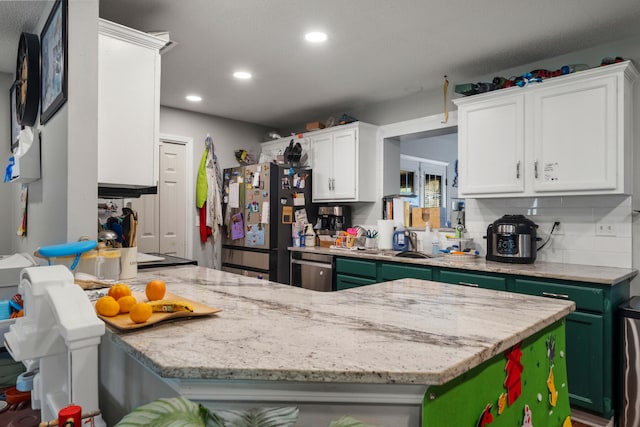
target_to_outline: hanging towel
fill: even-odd
[[[212,231],[211,227],[207,226],[206,222],[207,214],[207,203],[205,202],[202,207],[199,208],[199,226],[200,238],[202,243],[206,243],[208,236],[212,235]]]
[[[211,149],[207,154],[206,167],[207,191],[207,206],[206,225],[211,228],[214,241],[218,239],[220,232],[220,228],[223,222],[222,209],[221,187],[220,185],[222,178],[220,174],[220,170],[217,164],[217,159]]]
[[[196,185],[196,208],[202,208],[207,199],[207,195],[208,191],[207,186],[207,173],[206,166],[209,150],[208,148],[205,148],[198,170]]]

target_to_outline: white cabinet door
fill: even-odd
[[[311,143],[314,162],[312,185],[312,197],[314,201],[331,200],[333,194],[332,190],[333,168],[333,136],[329,133],[324,134],[311,137]]]
[[[527,197],[568,195],[631,194],[632,188],[633,97],[632,84],[639,74],[631,62],[625,62],[545,80],[541,83],[454,100],[459,110],[459,165],[460,195],[468,197]]]
[[[534,163],[535,178],[533,182],[533,191],[613,190],[617,187],[616,170],[618,155],[618,137],[616,117],[616,76],[607,77],[569,84],[547,90],[542,88],[531,94],[533,110],[531,114],[533,127]]]
[[[158,136],[160,73],[160,58],[159,49],[166,42],[155,37],[100,19],[98,46],[99,51],[98,76],[98,184],[106,186],[127,187],[141,187],[156,186],[158,179]]]
[[[522,94],[513,95],[459,106],[459,190],[461,196],[484,194],[517,193],[524,191],[524,99]]]
[[[320,131],[305,134],[305,138],[310,140],[313,162],[312,174],[313,172],[312,196],[313,202],[359,202],[375,200],[376,173],[375,169],[376,149],[375,145],[376,129],[374,125],[358,122]]]
[[[356,196],[356,184],[357,168],[359,167],[356,149],[357,130],[354,128],[337,132],[333,134],[333,177],[332,186],[334,199],[354,199]]]

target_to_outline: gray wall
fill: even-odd
[[[0,160],[0,169],[3,177],[8,158],[11,155],[8,142],[10,138],[9,106],[8,99],[9,88],[13,80],[13,76],[6,73],[0,73]],[[4,254],[8,254],[12,252],[12,241],[9,237],[12,229],[14,234],[17,226],[12,219],[13,195],[12,189],[13,184],[0,183],[0,255]]]
[[[506,78],[521,75],[526,72],[539,68],[544,69],[555,70],[564,65],[585,63],[591,66],[596,66],[600,64],[602,58],[620,56],[634,61],[636,65],[640,67],[640,37],[599,45],[586,49],[551,58],[544,58],[538,61],[503,70],[497,70],[489,75],[480,75],[469,81],[457,81],[455,75],[449,75],[449,84],[448,107],[449,111],[457,109],[450,99],[462,96],[453,92],[455,85],[463,83],[489,82],[496,76],[502,76]],[[346,112],[362,121],[379,125],[384,125],[417,118],[443,113],[443,93],[442,88],[429,91],[422,91],[397,99],[370,105]]]
[[[234,151],[241,148],[255,154],[260,152],[260,146],[259,142],[269,129],[258,125],[166,107],[161,107],[160,114],[160,133],[192,138],[194,142],[193,172],[197,173],[199,163],[205,148],[204,141],[207,134],[211,135],[221,169],[238,166],[235,156]],[[193,258],[198,260],[200,266],[214,267],[218,268],[220,264],[220,242],[213,243],[211,236],[205,244],[200,242],[198,223],[193,231]],[[193,215],[197,215],[197,209],[193,206]]]
[[[97,34],[98,0],[88,0],[80,2],[69,2],[68,25],[70,36],[68,42],[68,100],[44,126],[36,124],[41,134],[41,179],[28,185],[28,228],[26,237],[16,237],[16,231],[21,215],[19,201],[21,184],[3,184],[2,195],[11,207],[7,226],[2,226],[0,239],[3,243],[3,251],[32,253],[37,247],[74,241],[83,236],[96,237],[97,199],[97,167],[97,80],[84,77],[97,75]],[[41,17],[37,28],[25,28],[24,31],[40,34],[49,13],[48,8]],[[9,133],[8,111],[0,123],[4,133]],[[2,92],[8,94],[8,79],[2,79]]]

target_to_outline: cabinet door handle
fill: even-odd
[[[547,297],[563,299],[569,299],[569,295],[564,294],[560,294],[548,292],[544,292],[543,290],[542,295],[546,297]]]
[[[335,190],[335,180],[336,179],[332,178],[332,190],[336,191]]]
[[[332,190],[331,185],[331,178],[328,178],[328,189],[331,190]]]
[[[538,179],[538,163],[537,159],[534,163],[534,171],[535,179]]]
[[[479,287],[479,285],[474,283],[464,282],[458,282],[459,286],[460,285],[471,287]]]
[[[516,178],[519,179],[520,179],[520,161],[518,161],[516,167]]]

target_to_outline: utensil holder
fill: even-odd
[[[373,249],[377,248],[377,240],[378,239],[374,238],[367,237],[365,241],[365,248]]]
[[[120,279],[131,279],[137,277],[137,247],[130,247],[128,248],[121,248],[121,264]]]

